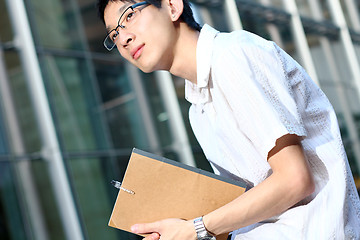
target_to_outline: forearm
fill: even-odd
[[[265,180],[233,201],[226,205],[204,216],[204,222],[207,229],[216,235],[232,231],[258,222],[279,214],[291,207],[314,191],[314,182],[300,145],[292,145],[277,153],[275,157],[269,160],[269,162],[273,170],[273,174]]]
[[[235,230],[255,223],[279,214],[289,208],[308,195],[305,191],[303,195],[296,192],[289,192],[288,188],[283,186],[285,183],[280,182],[274,174],[267,179],[252,189],[248,191],[230,203],[204,216],[204,221],[205,225],[209,231],[217,235]]]

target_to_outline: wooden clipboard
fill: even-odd
[[[117,197],[109,222],[109,226],[130,232],[130,227],[137,223],[145,223],[152,222],[168,218],[180,218],[189,220],[206,214],[220,207],[233,200],[245,192],[247,186],[245,182],[228,179],[203,170],[192,167],[152,154],[137,149],[133,149],[122,184]],[[223,240],[227,239],[227,235],[217,236],[217,240]]]

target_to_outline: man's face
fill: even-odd
[[[127,27],[123,29],[119,28],[119,35],[116,44],[118,50],[124,58],[145,72],[151,72],[157,70],[169,70],[173,60],[174,45],[176,41],[176,33],[174,25],[171,19],[171,12],[168,6],[163,0],[162,8],[159,9],[151,5],[139,7],[139,13],[136,17],[136,21],[131,24],[131,27]],[[109,1],[104,13],[104,18],[106,26],[109,31],[117,27],[119,18],[126,8],[127,7],[133,5],[133,3],[117,1],[113,2]]]

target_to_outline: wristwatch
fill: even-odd
[[[216,240],[216,237],[212,235],[207,231],[203,222],[203,217],[199,217],[194,220],[194,224],[195,230],[197,234],[197,240]]]

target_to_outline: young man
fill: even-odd
[[[153,223],[137,224],[132,227],[133,233],[151,233],[144,239],[178,240],[215,239],[211,236],[234,231],[232,239],[360,239],[360,211],[359,200],[341,140],[334,110],[323,93],[296,62],[275,44],[245,31],[238,31],[231,33],[220,33],[206,24],[200,31],[193,18],[187,0],[115,1],[99,0],[99,11],[109,33],[104,43],[108,50],[115,46],[123,57],[145,72],[165,70],[186,79],[186,99],[192,103],[189,113],[192,128],[206,156],[216,173],[233,178],[243,178],[252,183],[254,187],[230,203],[196,220],[167,219]]]

